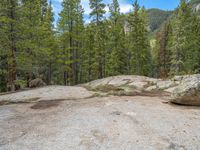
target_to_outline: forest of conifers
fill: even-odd
[[[167,20],[163,23],[161,27],[152,33],[149,27],[149,18],[144,7],[140,7],[136,1],[133,5],[133,11],[127,14],[121,14],[119,4],[117,0],[113,0],[109,6],[109,18],[105,17],[105,5],[102,0],[90,0],[90,7],[92,11],[90,15],[91,22],[86,24],[83,20],[84,11],[79,0],[63,0],[61,13],[59,15],[59,19],[55,26],[53,10],[51,4],[48,0],[0,0],[0,91],[15,90],[15,85],[20,83],[20,86],[28,87],[31,80],[36,78],[40,78],[48,84],[74,85],[105,77],[117,75],[140,75],[164,78],[174,75],[200,73],[200,19],[198,10],[193,9],[186,0],[181,0],[179,6]]]

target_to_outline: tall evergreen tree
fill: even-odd
[[[192,12],[190,20],[190,27],[189,31],[191,31],[187,33],[188,39],[188,43],[187,41],[188,48],[185,55],[186,55],[185,65],[187,70],[187,73],[200,73],[200,39],[200,14],[199,16],[198,12]],[[199,11],[200,13],[200,10]]]
[[[86,25],[84,33],[84,37],[83,52],[81,58],[81,82],[87,82],[96,79],[97,75],[95,71],[94,71],[96,67],[96,60],[94,56],[95,56],[95,34],[94,36],[95,28],[95,24],[91,23],[92,24]]]
[[[169,48],[169,47],[171,40],[170,38],[172,33],[172,29],[171,24],[170,22],[166,22],[159,33],[158,34],[157,38],[158,50],[158,57],[157,55],[158,63],[157,61],[158,73],[159,77],[164,78],[168,77],[169,75],[171,65],[170,61],[171,63],[171,52]]]
[[[20,21],[20,35],[21,39],[18,45],[19,49],[19,55],[18,59],[19,63],[19,69],[22,75],[25,76],[26,74],[27,86],[29,82],[29,81],[33,79],[35,77],[40,77],[40,73],[39,72],[40,68],[38,59],[37,59],[40,53],[42,41],[41,40],[42,38],[40,32],[41,34],[41,24],[42,26],[41,17],[41,12],[40,1],[38,0],[23,0],[22,3],[20,12],[21,16]]]
[[[107,69],[108,75],[112,75],[127,74],[127,51],[125,51],[125,38],[124,23],[122,19],[122,17],[120,13],[120,9],[119,5],[118,0],[113,0],[113,2],[110,6],[110,14],[111,14],[109,22],[110,29],[109,40],[109,46],[110,54],[107,66]]]
[[[128,21],[130,30],[129,35],[129,43],[130,43],[129,47],[131,54],[131,72],[132,74],[143,75],[149,75],[149,71],[151,70],[150,65],[151,64],[150,60],[150,51],[148,37],[147,23],[145,9],[143,8],[141,9],[137,1],[138,0],[136,0],[134,4],[133,3],[134,11],[134,12],[130,14]]]
[[[102,2],[104,0],[90,0],[90,7],[92,10],[92,12],[90,14],[91,17],[93,22],[97,24],[97,25],[102,22],[102,21],[104,17],[104,15],[106,11],[104,9],[106,5]]]
[[[197,61],[194,66],[195,73],[200,73],[200,39],[199,41],[200,37],[200,10],[198,10],[198,17],[197,15],[195,20],[196,22],[194,27],[193,30],[195,34],[194,37],[195,35],[194,39],[195,37],[195,46],[193,47],[196,47],[195,52],[195,56],[197,57],[195,57]]]
[[[180,3],[180,5],[177,12],[177,15],[174,19],[173,34],[172,41],[173,41],[171,49],[172,49],[172,59],[171,64],[172,62],[171,70],[171,74],[182,74],[187,72],[188,71],[186,63],[188,50],[189,49],[188,45],[190,32],[191,10],[188,5],[186,0],[181,0]]]
[[[80,36],[83,29],[83,10],[80,4],[80,0],[64,0],[62,4],[63,9],[60,14],[59,29],[61,33],[61,39],[62,45],[61,50],[62,48],[61,56],[63,61],[64,79],[64,84],[67,85],[67,84],[72,85],[78,83],[78,68],[77,66],[79,58],[78,49],[79,51],[81,40],[79,36],[76,35],[80,34]]]
[[[96,24],[95,29],[95,48],[94,46],[95,52],[95,58],[97,62],[97,63],[94,64],[95,67],[94,72],[97,72],[97,78],[101,78],[105,76],[105,60],[106,62],[105,42],[103,37],[105,32],[105,28],[103,20],[105,12],[104,7],[105,9],[105,4],[101,1],[103,0],[90,0],[90,7],[92,10],[92,12],[90,14],[93,23]]]
[[[56,57],[55,57],[57,52],[56,49],[57,49],[55,41],[54,28],[54,24],[53,26],[54,19],[52,9],[51,2],[50,0],[50,3],[47,7],[45,14],[43,17],[42,22],[40,35],[41,39],[41,43],[40,50],[37,57],[39,61],[38,60],[41,69],[44,77],[43,77],[48,84],[51,84],[52,80],[52,74],[53,70],[52,68],[56,61]]]
[[[14,83],[17,78],[17,49],[18,35],[19,37],[18,33],[19,25],[18,27],[19,20],[18,22],[19,16],[18,10],[19,8],[19,1],[13,0],[2,0],[0,3],[0,35],[1,33],[0,40],[0,56],[2,59],[0,60],[0,64],[4,66],[1,67],[4,69],[0,69],[0,75],[1,77],[4,81],[4,83],[0,83],[1,84],[7,84],[7,87],[11,90],[14,91],[15,89],[15,83]],[[5,76],[5,75],[9,77],[7,79]],[[4,73],[8,72],[7,73],[7,74]]]

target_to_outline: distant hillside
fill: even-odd
[[[149,25],[150,30],[153,32],[158,29],[159,29],[162,24],[173,14],[173,11],[167,11],[158,9],[154,8],[156,9],[148,9],[147,12],[148,17]],[[126,20],[129,14],[126,14],[125,17],[126,19],[124,20]]]
[[[177,9],[176,9],[172,11],[168,11],[155,8],[152,8],[147,10],[147,14],[149,19],[149,27],[152,32],[150,33],[154,35],[160,28],[163,24],[163,23],[169,19],[169,17],[171,17]],[[200,0],[190,0],[189,3],[189,5],[191,5],[194,11],[195,10],[200,10]],[[128,13],[127,15],[125,15],[127,18]]]
[[[166,11],[158,9],[151,9],[147,10],[147,13],[149,17],[149,22],[151,31],[153,32],[160,28],[165,21],[171,16],[172,16],[175,11],[176,10],[172,11]],[[193,10],[200,10],[200,0],[190,0],[189,3],[190,6],[192,6]]]
[[[147,15],[148,13],[150,26],[151,31],[154,31],[160,28],[163,23],[172,15],[174,11],[166,11],[158,9],[151,9],[147,10]],[[189,4],[192,6],[193,10],[200,10],[200,0],[190,0]]]
[[[151,9],[147,10],[147,15],[148,13],[150,26],[151,31],[154,31],[160,27],[163,23],[165,21],[173,14],[173,11],[166,11],[158,9]]]

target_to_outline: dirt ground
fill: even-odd
[[[200,107],[192,107],[180,106],[164,103],[166,100],[159,97],[138,96],[128,97],[108,96],[110,97],[97,97],[72,100],[68,99],[47,100],[41,100],[36,102],[5,105],[0,106],[0,150],[144,150],[200,150]]]

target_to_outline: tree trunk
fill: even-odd
[[[52,75],[52,64],[50,62],[49,66],[48,77],[48,85],[51,85]]]
[[[16,67],[17,69],[16,56],[16,46],[14,34],[15,34],[14,23],[12,22],[16,19],[14,15],[15,11],[14,13],[15,5],[13,0],[9,1],[11,2],[10,15],[11,20],[12,20],[10,24],[10,32],[11,48],[11,63],[9,69],[10,69],[9,72],[10,75],[8,76],[10,77],[9,80],[10,83],[9,83],[11,87],[11,91],[15,91],[15,85],[14,80],[15,82],[17,74],[17,70]]]
[[[70,26],[70,32],[69,30],[70,34],[69,40],[70,54],[70,60],[73,62],[70,64],[70,68],[71,68],[69,79],[70,77],[69,82],[69,84],[72,85],[74,84],[73,75],[74,77],[74,61],[73,63],[74,57],[74,50],[72,49],[73,43],[73,39],[71,33],[72,35],[73,29],[73,22],[71,19]]]
[[[68,72],[64,71],[64,85],[67,86],[67,73]]]

